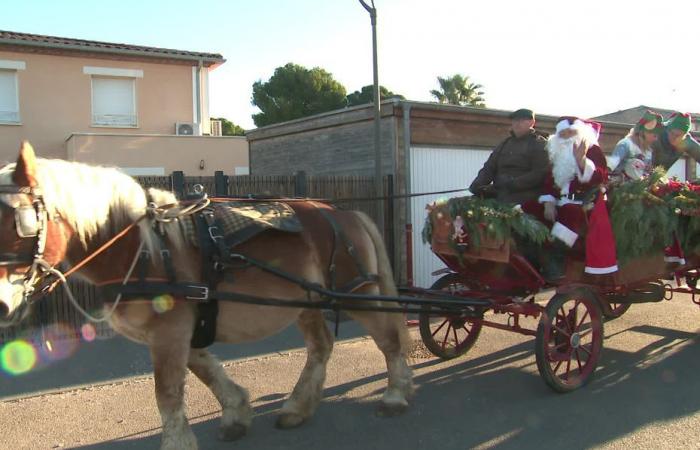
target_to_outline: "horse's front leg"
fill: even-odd
[[[155,325],[152,331],[150,342],[150,349],[154,372],[156,401],[161,417],[163,429],[162,435],[161,450],[181,449],[194,450],[198,448],[196,439],[189,425],[185,414],[184,395],[184,386],[194,321],[193,315],[188,305],[182,305],[154,319]]]
[[[307,350],[307,361],[298,381],[292,393],[281,409],[276,425],[280,428],[292,428],[300,425],[314,413],[321,399],[323,386],[325,380],[327,363],[333,348],[333,339],[325,323],[322,313],[318,310],[303,310],[297,322],[298,326],[303,334]]]
[[[248,395],[244,389],[233,382],[226,374],[220,362],[207,351],[203,349],[193,349],[190,353],[188,364],[189,369],[208,387],[218,400],[222,408],[222,414],[219,432],[219,439],[228,441],[238,439],[246,434],[251,425],[253,412],[250,406]]]

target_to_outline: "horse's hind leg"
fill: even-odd
[[[303,334],[307,350],[307,360],[304,368],[289,398],[284,404],[279,414],[276,424],[278,428],[292,428],[300,425],[314,413],[321,399],[323,386],[325,380],[327,363],[331,353],[333,344],[333,339],[325,323],[322,313],[318,310],[303,310],[297,322],[298,326]]]
[[[373,338],[377,346],[383,352],[387,366],[388,386],[382,398],[376,413],[381,416],[392,416],[404,413],[408,406],[408,399],[413,395],[412,369],[408,366],[406,354],[409,340],[403,314],[393,313],[347,311],[351,317],[361,323]]]
[[[207,351],[203,349],[191,349],[187,366],[211,391],[219,402],[222,408],[222,414],[219,432],[219,439],[228,441],[238,439],[246,434],[251,425],[252,413],[247,392],[241,387],[236,384],[228,377],[219,361]]]

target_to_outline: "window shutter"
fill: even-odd
[[[12,70],[0,70],[0,122],[10,123],[15,122],[19,122],[19,111],[17,95],[17,82],[16,71]]]
[[[93,124],[97,125],[116,126],[136,126],[135,89],[134,79],[130,78],[120,78],[92,77],[92,100]]]

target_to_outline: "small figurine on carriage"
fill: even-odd
[[[558,120],[556,132],[547,142],[549,169],[538,198],[518,204],[509,204],[481,195],[457,198],[430,206],[423,237],[447,268],[432,287],[437,290],[449,289],[453,294],[468,298],[490,299],[492,313],[509,315],[507,325],[485,317],[477,319],[453,315],[436,318],[425,313],[420,320],[421,335],[428,348],[439,357],[451,358],[465,353],[474,343],[482,327],[489,326],[536,336],[537,365],[543,378],[553,389],[562,392],[573,390],[588,382],[597,364],[602,345],[603,319],[619,317],[634,303],[655,302],[670,298],[673,292],[689,292],[695,298],[700,252],[700,189],[694,184],[667,179],[664,169],[630,160],[644,161],[647,152],[610,160],[614,174],[621,162],[624,176],[608,181],[608,163],[598,144],[599,124],[571,117]],[[644,116],[626,139],[643,135],[647,143],[667,130],[672,121],[662,126],[660,116],[651,113]],[[527,316],[540,319],[536,331],[523,327],[519,319]],[[543,307],[534,295],[554,288],[554,296]],[[667,280],[674,278],[678,284],[672,287]]]

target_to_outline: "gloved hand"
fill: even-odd
[[[556,221],[557,213],[556,206],[555,202],[547,201],[549,202],[544,202],[544,215],[545,219],[549,221],[554,222]]]
[[[475,195],[476,195],[482,198],[495,198],[496,196],[496,190],[494,185],[493,184],[489,184],[487,185],[481,186],[476,189]]]

